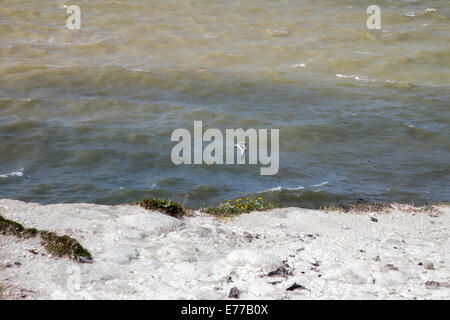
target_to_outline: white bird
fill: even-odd
[[[244,159],[245,153],[247,150],[246,143],[244,142],[240,142],[234,146],[237,147],[240,151],[242,159],[243,157]]]

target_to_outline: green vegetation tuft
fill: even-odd
[[[144,208],[148,210],[155,210],[163,212],[173,217],[178,218],[183,217],[186,213],[185,208],[177,202],[169,200],[158,198],[151,198],[147,199],[139,200],[139,205]]]
[[[240,198],[233,201],[228,199],[226,203],[222,203],[217,207],[209,207],[201,209],[201,211],[209,214],[221,217],[232,217],[240,214],[253,212],[254,211],[263,211],[272,209],[280,207],[277,205],[265,202],[261,197],[256,198],[258,199],[246,198],[244,199]]]
[[[359,201],[353,204],[339,205],[333,205],[322,207],[319,209],[327,212],[331,211],[352,212],[356,213],[371,212],[380,212],[387,211],[393,208],[391,203],[384,202],[370,201]]]
[[[88,250],[82,247],[78,241],[66,235],[62,236],[59,236],[55,233],[47,231],[40,231],[34,228],[25,228],[20,224],[11,220],[6,219],[0,215],[0,234],[5,235],[13,235],[22,238],[31,238],[40,235],[42,244],[49,253],[58,257],[66,256],[77,261],[82,261],[83,258],[90,260],[92,259],[91,255]]]
[[[35,237],[37,234],[37,230],[33,228],[29,229],[24,228],[21,224],[18,223],[11,220],[6,219],[2,216],[0,214],[0,234],[5,235],[13,235],[22,238],[26,238]]]
[[[58,236],[56,233],[52,232],[45,231],[41,231],[40,233],[42,241],[42,245],[45,247],[48,252],[55,256],[60,257],[67,256],[75,260],[80,260],[80,258],[92,259],[91,255],[88,250],[82,247],[80,243],[76,240],[66,235],[62,236]]]
[[[450,201],[440,201],[435,204],[438,206],[450,206]]]
[[[438,208],[440,206],[449,206],[449,204],[444,202],[430,203],[423,204],[417,205],[413,203],[399,202],[394,202],[390,203],[388,202],[358,201],[352,204],[338,205],[331,205],[322,207],[319,209],[328,212],[334,211],[343,212],[359,213],[370,212],[376,212],[380,213],[385,212],[389,212],[393,209],[398,209],[402,210],[416,213],[423,212],[431,214],[439,213],[440,212]]]

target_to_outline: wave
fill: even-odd
[[[369,79],[368,77],[357,75],[352,75],[336,74],[336,77],[341,78],[352,78],[356,80],[363,81],[378,81],[375,79]]]
[[[324,182],[311,186],[312,187],[319,187],[324,186],[329,184],[329,182],[328,181],[324,181]]]
[[[366,76],[360,75],[356,75],[350,74],[352,75],[339,74],[339,72],[336,76],[336,77],[346,79],[353,79],[357,81],[363,81],[368,83],[371,82],[378,84],[378,83],[386,87],[393,87],[399,89],[409,89],[417,87],[417,85],[413,83],[405,81],[399,81],[387,79],[383,80],[383,79],[370,78]]]
[[[294,187],[287,187],[279,186],[271,188],[258,192],[257,193],[273,192],[292,191],[296,191],[303,190],[309,188],[314,188],[324,186],[329,184],[329,182],[327,181],[325,181],[318,184],[313,185],[309,187],[300,186]]]
[[[291,191],[296,191],[306,189],[302,186],[294,187],[291,188],[287,187],[277,186],[278,187],[270,188],[259,192],[257,193],[274,192]]]
[[[16,171],[9,173],[1,175],[0,174],[0,178],[7,178],[17,176],[17,177],[21,177],[25,174],[23,174],[24,168],[21,168],[17,171]]]

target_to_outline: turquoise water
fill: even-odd
[[[62,2],[46,1],[26,3],[8,0],[0,4],[0,197],[45,203],[68,202],[119,203],[157,196],[175,198],[190,207],[198,207],[246,195],[257,195],[281,204],[313,207],[359,200],[407,201],[419,203],[450,200],[450,48],[449,30],[450,8],[447,1],[378,1],[382,14],[382,30],[367,30],[366,25],[368,1],[234,1],[104,1],[78,1],[82,14],[81,30],[68,30],[65,26],[66,13]],[[280,129],[280,169],[276,176],[260,176],[260,165],[174,165],[169,157],[175,143],[169,139],[173,130],[184,127],[192,132],[194,120],[202,120],[204,128],[251,128]]]

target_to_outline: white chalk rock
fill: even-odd
[[[261,297],[270,296],[276,289],[273,285],[265,283],[257,282],[252,282],[254,283],[250,284],[247,290],[248,292],[248,296],[244,298],[255,299],[260,299]]]
[[[348,266],[343,266],[339,264],[336,264],[330,267],[322,269],[323,275],[323,279],[334,281],[341,283],[360,285],[367,283],[367,276],[364,271],[356,267]]]
[[[132,229],[127,229],[129,230],[120,231],[120,235],[126,238],[131,239],[139,240],[140,239],[144,239],[146,235],[145,234],[144,232]]]
[[[157,235],[170,232],[174,230],[179,226],[180,226],[184,223],[181,220],[162,214],[154,212],[150,212],[143,214],[122,216],[117,219],[118,222],[123,224],[143,231],[148,234]]]
[[[183,275],[184,278],[189,278],[194,276],[195,274],[195,268],[194,264],[186,262],[179,262],[181,263],[177,263],[172,266],[171,271],[174,271],[175,273]]]
[[[239,249],[231,252],[226,258],[227,262],[234,266],[238,266],[249,265],[253,267],[259,268],[265,271],[269,271],[275,269],[281,265],[281,261],[271,254],[257,251],[249,249]]]
[[[108,248],[106,252],[99,257],[107,261],[114,262],[121,264],[124,264],[129,262],[134,259],[138,259],[139,255],[138,250],[134,247],[133,247],[126,245],[119,245],[114,247]]]

